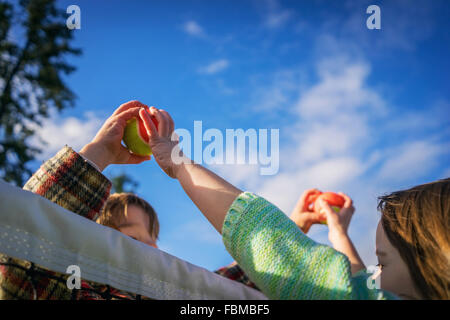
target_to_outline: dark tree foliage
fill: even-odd
[[[54,110],[60,111],[74,105],[75,95],[65,84],[62,77],[74,71],[74,67],[65,62],[66,55],[80,55],[81,51],[72,47],[70,43],[73,37],[73,32],[68,29],[66,25],[67,13],[62,9],[57,8],[54,0],[22,0],[12,3],[4,0],[0,0],[0,156],[0,178],[21,186],[31,173],[27,165],[29,161],[33,160],[40,150],[30,145],[29,139],[35,134],[33,129],[40,125],[43,119],[49,117],[49,111]]]
[[[121,174],[111,177],[110,179],[112,183],[112,193],[120,193],[124,192],[135,193],[135,189],[138,187],[139,183],[137,182],[130,176],[125,173],[121,173]]]

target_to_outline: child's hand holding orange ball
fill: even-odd
[[[318,191],[317,193],[313,194],[307,199],[308,205],[311,209],[317,213],[321,213],[321,209],[322,209],[320,204],[321,200],[326,201],[335,212],[339,212],[345,203],[345,198],[338,194],[333,192],[322,192]],[[322,224],[327,224],[325,216],[323,217]]]

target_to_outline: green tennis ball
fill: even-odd
[[[339,213],[341,209],[340,207],[335,206],[331,206],[332,211],[333,210],[337,213]],[[328,224],[326,220],[324,221],[320,221],[320,224],[327,225],[328,225]]]
[[[330,205],[331,209],[337,213],[339,213],[345,202],[345,199],[341,196],[340,195],[333,192],[320,192],[319,190],[319,192],[313,195],[309,196],[307,200],[308,204],[308,208],[312,203],[313,205],[313,209],[316,213],[320,214],[321,210],[320,206],[320,202],[319,200],[321,199],[325,201]],[[326,219],[319,222],[319,223],[324,225],[328,225]]]
[[[124,132],[123,140],[127,148],[135,154],[142,156],[147,156],[152,154],[152,151],[149,145],[148,146],[149,137],[141,119],[137,120],[135,117],[127,122]]]

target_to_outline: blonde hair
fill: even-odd
[[[148,228],[151,238],[157,240],[159,233],[159,221],[156,213],[150,204],[143,199],[131,193],[117,193],[110,195],[101,211],[99,216],[96,221],[98,223],[118,230],[118,228],[125,220],[127,216],[127,210],[128,206],[133,205],[137,206],[143,209],[145,213],[147,213],[149,217],[149,224]]]
[[[382,214],[381,220],[383,228],[391,244],[396,248],[408,267],[415,284],[425,299],[450,299],[450,178],[417,186],[407,190],[399,191],[379,198],[380,202],[378,206]]]

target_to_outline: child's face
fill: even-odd
[[[118,230],[123,233],[137,240],[157,248],[156,239],[153,239],[150,234],[148,228],[150,222],[149,219],[150,219],[148,215],[141,207],[133,205],[129,205],[127,209],[127,215],[126,219],[122,224],[118,226]]]
[[[401,257],[397,249],[389,241],[380,221],[377,228],[376,239],[376,252],[381,269],[381,289],[391,292],[403,299],[421,299],[421,296],[415,287],[408,268],[406,264]]]

